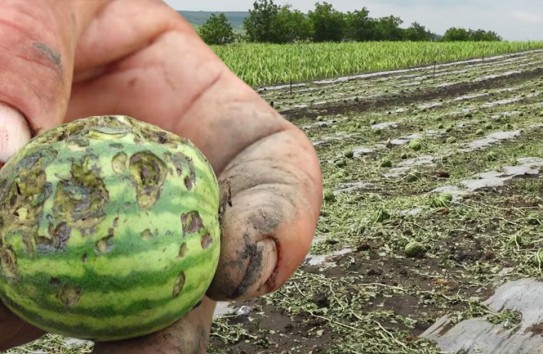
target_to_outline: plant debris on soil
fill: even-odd
[[[421,335],[444,316],[448,319],[447,329],[465,320],[484,318],[491,323],[517,327],[523,321],[518,312],[494,309],[487,301],[503,283],[524,278],[541,279],[543,260],[543,143],[543,52],[533,51],[473,63],[467,62],[432,69],[376,75],[350,80],[315,82],[294,87],[260,91],[261,95],[304,131],[313,142],[320,158],[324,179],[324,202],[313,245],[306,260],[286,285],[276,292],[260,298],[221,306],[213,326],[208,353],[442,353],[436,342]],[[89,347],[76,349],[82,353]],[[17,349],[7,353],[23,353]]]

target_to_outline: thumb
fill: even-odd
[[[20,120],[13,120],[16,115],[24,116],[31,132],[37,134],[58,124],[63,120],[70,96],[75,48],[80,33],[95,11],[97,11],[103,1],[72,1],[68,2],[51,0],[29,1],[3,0],[0,7],[0,101],[3,105],[0,111],[0,121],[3,126],[2,133],[15,133],[22,123],[15,123],[17,127],[7,125]],[[11,145],[2,135],[2,145]],[[15,112],[5,107],[11,107]]]
[[[15,152],[24,146],[31,138],[30,130],[24,117],[16,110],[9,106],[0,103],[0,163],[6,162]]]

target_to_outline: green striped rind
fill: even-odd
[[[132,322],[122,319],[120,326],[118,327],[109,324],[106,319],[90,321],[79,321],[75,320],[69,324],[64,321],[58,322],[46,317],[44,314],[31,312],[25,308],[13,303],[8,299],[3,302],[7,307],[19,317],[29,319],[28,322],[41,328],[46,331],[72,337],[100,341],[106,341],[119,340],[136,337],[155,332],[170,325],[183,316],[185,312],[177,312],[165,313],[164,315],[153,320],[143,316],[139,319]]]
[[[63,126],[36,138],[8,162],[0,172],[0,249],[16,253],[16,277],[10,276],[10,265],[4,260],[0,265],[0,295],[8,307],[29,322],[48,331],[76,337],[103,340],[123,339],[153,332],[168,325],[188,312],[204,295],[214,275],[220,251],[220,233],[218,219],[219,196],[217,180],[210,165],[200,152],[189,142],[153,126],[124,117],[92,117]],[[138,203],[135,180],[129,170],[130,158],[142,153],[151,154],[159,160],[164,176],[159,198],[151,206]],[[42,189],[28,196],[34,184],[23,185],[24,203],[18,199],[13,207],[14,184],[37,179],[41,171],[45,172],[45,183]],[[202,226],[183,232],[182,215],[198,212]],[[54,228],[66,222],[70,230],[67,242],[62,241],[66,234],[59,232],[56,247],[42,242],[54,236]],[[100,185],[97,176],[107,190],[104,198],[85,199],[87,187]],[[55,208],[66,199],[54,199],[62,183],[66,185],[64,195],[80,212]],[[74,177],[72,166],[85,160],[86,164],[79,179]],[[125,165],[111,162],[120,152],[127,156]],[[182,271],[186,279],[179,295],[177,281]],[[136,170],[139,176],[153,175],[153,169]],[[21,206],[37,212],[33,215],[19,212]],[[100,212],[84,214],[98,204]],[[81,222],[81,214],[88,220]]]

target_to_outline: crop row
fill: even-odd
[[[421,66],[474,58],[483,58],[496,55],[543,48],[543,42],[451,42],[447,43],[425,42],[372,42],[350,43],[303,43],[282,45],[268,44],[240,44],[212,47],[217,55],[245,82],[254,87],[276,84],[320,79],[352,74]]]

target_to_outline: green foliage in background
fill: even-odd
[[[355,41],[359,42],[378,41],[501,41],[502,39],[497,33],[480,29],[476,30],[452,27],[443,36],[433,33],[417,22],[407,26],[403,26],[404,22],[401,18],[391,15],[378,18],[371,17],[367,8],[348,12],[342,12],[335,9],[331,3],[325,2],[316,2],[314,9],[305,14],[298,10],[293,9],[291,5],[278,5],[272,0],[256,0],[249,12],[238,12],[212,13],[207,19],[203,20],[204,12],[180,12],[196,27],[208,27],[201,37],[209,44],[227,44],[233,41],[240,42],[273,43],[277,44],[307,42],[344,42]],[[227,37],[217,35],[228,26],[232,28],[234,35]],[[220,40],[228,37],[228,41]]]
[[[543,48],[543,42],[350,42],[346,43],[324,43],[268,44],[240,43],[224,46],[212,46],[214,50],[229,67],[243,80],[254,87],[267,85],[320,79],[355,74],[422,66],[473,58],[486,58],[490,56],[539,48]]]
[[[232,43],[234,40],[234,33],[233,29],[231,25],[228,21],[225,15],[221,13],[218,15],[212,14],[209,18],[198,30],[199,34],[204,41],[208,44],[219,45]]]

